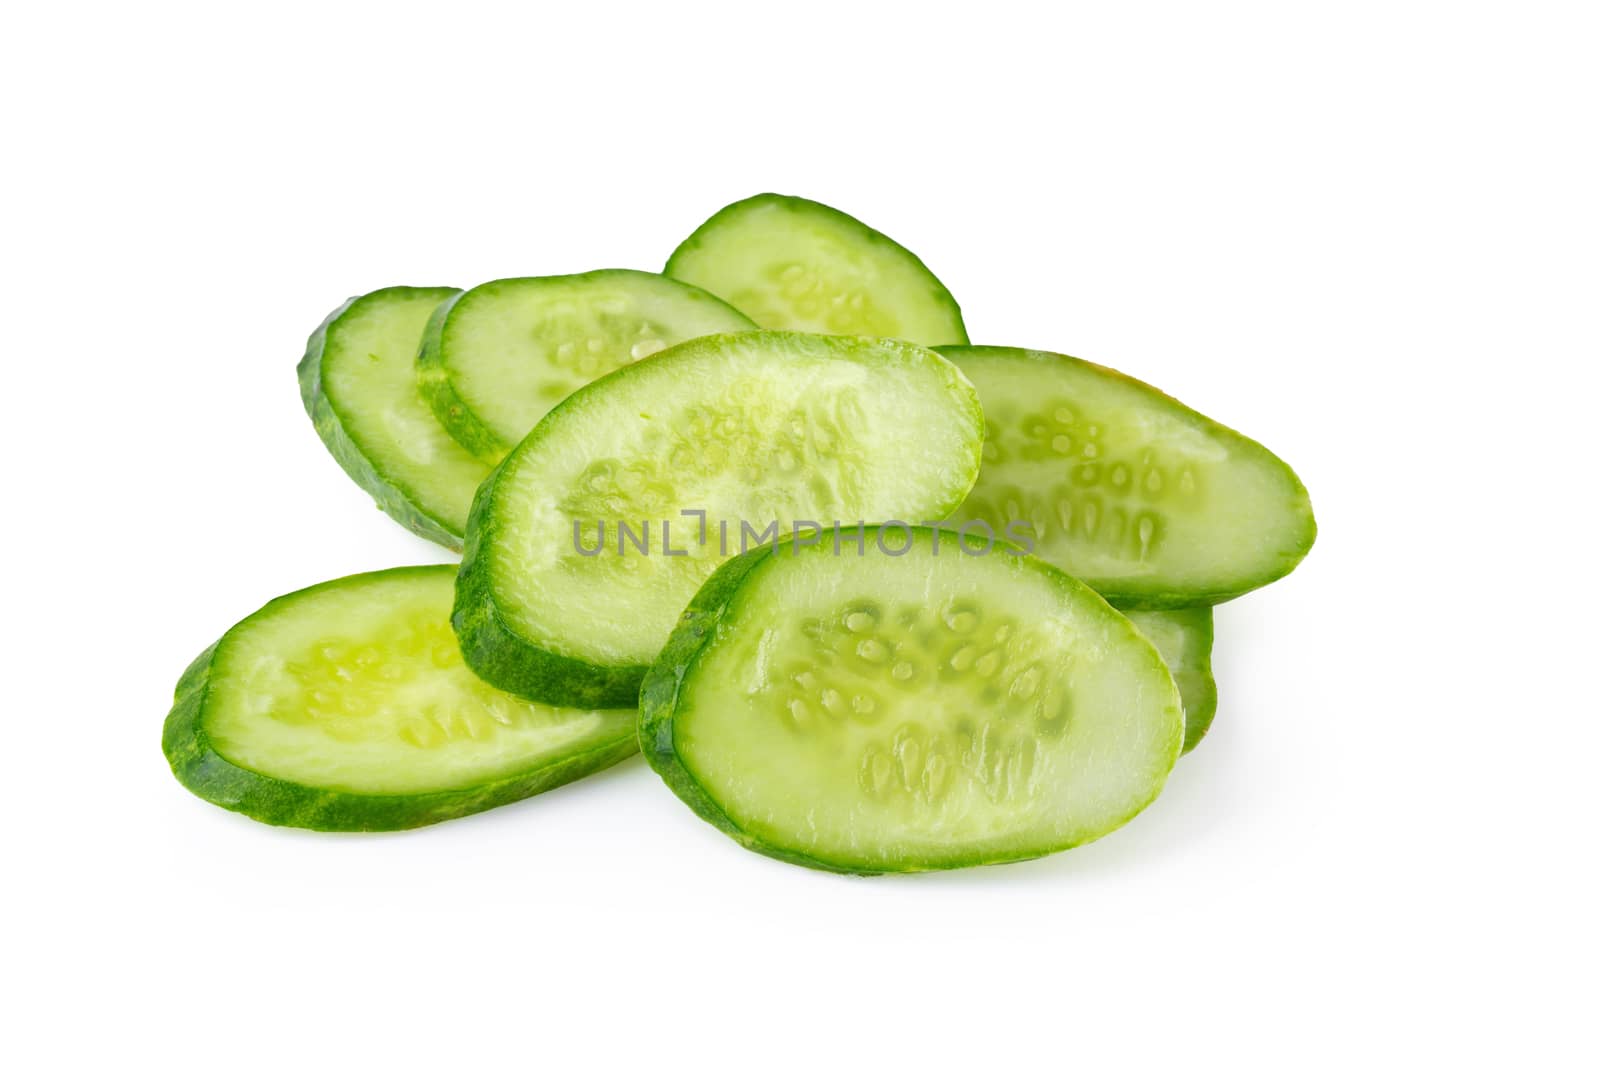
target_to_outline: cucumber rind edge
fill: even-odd
[[[462,290],[441,303],[430,316],[420,344],[416,366],[418,387],[422,398],[449,435],[470,453],[492,463],[497,462],[510,448],[493,429],[477,417],[457,391],[452,377],[444,362],[442,343],[443,331],[451,310],[470,290]]]
[[[489,684],[520,697],[556,705],[584,708],[620,707],[635,704],[646,666],[606,666],[552,652],[528,641],[509,625],[495,595],[485,548],[495,540],[493,499],[501,481],[502,463],[477,490],[469,517],[463,558],[459,569],[451,621],[468,668]]]
[[[1126,819],[1099,835],[1059,847],[1049,846],[976,856],[955,855],[935,862],[874,865],[845,863],[769,843],[736,823],[677,754],[672,717],[682,688],[711,642],[722,619],[756,568],[779,555],[778,548],[792,543],[786,539],[770,550],[762,547],[733,558],[717,569],[695,595],[665,647],[644,678],[639,701],[639,747],[647,763],[692,811],[750,851],[789,863],[832,873],[866,876],[924,872],[1015,863],[1064,852],[1099,839],[1130,821],[1158,798],[1181,752],[1182,730],[1178,735],[1165,771],[1148,797],[1133,807]],[[1101,599],[1094,591],[1052,565],[1033,557],[1012,557],[1014,564],[1039,569],[1064,589]],[[1169,677],[1169,672],[1155,647],[1119,612],[1112,610]],[[1173,681],[1173,699],[1181,715],[1187,715]]]
[[[495,595],[488,557],[498,539],[494,501],[517,455],[543,438],[596,382],[592,382],[560,401],[479,485],[469,514],[462,560],[458,572],[452,622],[468,667],[489,684],[520,697],[551,704],[585,709],[635,705],[650,664],[600,664],[548,650],[522,634],[510,623]],[[852,338],[818,334],[839,345],[854,342],[903,354],[915,350],[934,354],[954,383],[960,383],[975,433],[970,472],[966,473],[961,495],[951,500],[941,520],[956,508],[977,479],[981,465],[983,419],[977,393],[957,367],[930,347],[890,338]],[[683,347],[738,343],[744,333],[706,335],[687,340],[649,358],[654,360]],[[790,331],[755,331],[775,336],[809,336]],[[643,361],[602,377],[608,379],[642,365]]]
[[[968,345],[936,345],[933,349],[960,368],[962,358],[1004,358],[1043,362],[1061,360],[1102,374],[1155,397],[1204,430],[1262,454],[1286,480],[1287,487],[1303,514],[1303,536],[1279,557],[1275,566],[1268,567],[1240,583],[1219,586],[1199,595],[1177,591],[1119,591],[1109,580],[1097,583],[1108,588],[1096,590],[1116,609],[1170,611],[1191,607],[1224,603],[1276,582],[1293,572],[1310,552],[1319,533],[1309,492],[1295,470],[1266,446],[1192,408],[1153,385],[1118,370],[1077,357],[1045,350],[1001,345]]]
[[[491,463],[497,463],[519,442],[505,440],[496,430],[478,416],[457,389],[444,355],[444,332],[452,311],[463,298],[488,287],[511,283],[576,279],[595,280],[609,277],[650,278],[689,291],[688,296],[714,304],[727,311],[731,318],[743,319],[751,330],[756,326],[744,313],[713,294],[689,282],[659,274],[624,268],[603,268],[571,275],[527,276],[497,279],[458,292],[436,308],[424,331],[417,358],[418,387],[423,399],[450,436],[469,452]]]
[[[1214,613],[1207,607],[1197,605],[1177,612],[1189,617],[1184,622],[1201,641],[1194,653],[1172,672],[1184,697],[1185,725],[1184,754],[1193,751],[1209,731],[1214,722],[1218,704],[1218,690],[1211,663],[1211,656],[1214,644]],[[1190,699],[1198,694],[1199,700]]]
[[[1169,669],[1178,685],[1184,702],[1185,724],[1184,754],[1191,752],[1205,736],[1214,722],[1218,704],[1218,689],[1212,669],[1211,656],[1214,645],[1214,612],[1209,605],[1191,605],[1188,607],[1162,612],[1187,633],[1190,644],[1186,645],[1185,656],[1181,662],[1169,664]]]
[[[350,298],[329,314],[309,338],[305,354],[296,368],[302,402],[320,439],[339,465],[356,484],[373,498],[380,510],[417,535],[455,551],[461,551],[464,533],[414,499],[404,488],[388,479],[378,470],[346,427],[343,415],[324,388],[322,378],[328,331],[337,320],[359,301],[382,294],[422,287],[395,286]]]
[[[162,747],[175,778],[191,792],[210,803],[267,824],[320,831],[368,832],[410,829],[468,815],[511,803],[581,778],[627,758],[636,750],[636,737],[625,734],[534,768],[457,788],[405,794],[368,794],[309,786],[253,771],[233,763],[216,750],[205,730],[203,718],[212,662],[227,633],[190,663],[175,687],[174,704],[164,723]],[[303,594],[408,572],[433,572],[449,564],[398,568],[355,575],[318,584],[274,599],[231,629],[289,599]]]
[[[951,314],[954,326],[960,340],[948,344],[969,345],[970,339],[959,303],[948,288],[919,256],[887,235],[845,212],[820,202],[793,195],[765,192],[725,205],[699,225],[671,254],[662,269],[663,275],[682,281],[673,271],[681,256],[698,248],[705,236],[733,216],[756,202],[777,202],[789,209],[820,215],[834,221],[841,221],[858,230],[868,243],[882,246],[899,255],[906,257],[925,277],[934,303],[947,309]]]

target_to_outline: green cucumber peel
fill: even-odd
[[[893,337],[928,345],[965,344],[968,339],[960,308],[951,293],[917,256],[889,237],[835,208],[798,197],[767,193],[733,203],[718,211],[678,246],[663,269],[665,274],[711,291],[746,313],[761,327],[854,336]]]
[[[178,781],[202,799],[264,823],[325,831],[386,831],[412,828],[496,807],[548,790],[618,762],[637,750],[633,710],[586,711],[541,707],[495,692],[465,669],[447,623],[455,567],[429,565],[354,575],[281,596],[236,625],[192,663],[180,679],[163,732],[163,750]]]
[[[424,325],[433,308],[459,290],[400,286],[382,289],[347,301],[331,313],[311,336],[297,371],[303,404],[325,446],[353,481],[374,499],[381,510],[417,535],[459,552],[474,491],[491,467],[465,451],[437,424],[415,388],[414,361]]]
[[[1031,528],[1031,547],[1043,558],[1092,586],[1118,608],[1162,610],[1227,601],[1285,576],[1307,555],[1317,535],[1307,489],[1288,465],[1258,443],[1210,419],[1141,381],[1084,360],[1037,350],[968,346],[940,348],[977,387],[987,419],[983,472],[952,522],[987,521],[999,529],[1020,520]]]
[[[1081,845],[1120,827],[1155,799],[1183,747],[1181,695],[1156,649],[1133,625],[1088,588],[1042,561],[1000,549],[980,557],[952,551],[932,556],[935,531],[914,527],[910,556],[847,548],[837,556],[832,534],[795,551],[752,552],[723,564],[696,596],[643,683],[639,741],[648,763],[692,810],[745,847],[788,862],[841,873],[906,872],[1019,861]]]

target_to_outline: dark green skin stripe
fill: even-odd
[[[456,551],[460,551],[464,531],[456,529],[409,497],[404,490],[383,477],[347,433],[341,419],[322,387],[322,360],[329,327],[361,297],[353,297],[333,311],[309,338],[306,352],[297,369],[302,401],[320,438],[345,472],[374,499],[381,510],[417,535]],[[369,296],[399,291],[437,293],[441,300],[459,289],[394,287],[377,291]]]
[[[484,681],[514,695],[552,705],[591,708],[624,707],[635,704],[647,666],[605,666],[562,655],[534,646],[507,625],[495,597],[484,551],[497,535],[492,505],[503,467],[499,467],[478,489],[468,521],[468,535],[459,571],[452,622],[467,665]]]
[[[418,384],[422,397],[451,436],[471,453],[491,462],[499,461],[508,447],[492,429],[475,415],[455,390],[453,381],[442,359],[441,342],[444,327],[451,310],[467,292],[459,290],[435,309],[425,329],[418,357]]]
[[[734,557],[715,571],[692,600],[663,651],[645,677],[640,697],[639,746],[648,764],[695,813],[751,851],[797,865],[839,874],[870,875],[954,869],[973,865],[958,857],[934,863],[891,867],[847,866],[808,854],[770,844],[737,824],[687,767],[678,754],[673,733],[673,716],[684,684],[713,640],[719,625],[751,572],[779,555],[775,550],[762,548]],[[1055,583],[1076,593],[1094,595],[1088,588],[1056,568],[1033,557],[1018,557],[1016,564],[1046,572]],[[982,865],[1008,864],[1038,858],[1066,850],[1049,846],[984,857]],[[914,527],[919,536],[932,534],[927,528]]]
[[[637,738],[625,735],[528,771],[458,789],[412,794],[361,794],[308,786],[259,774],[230,762],[214,749],[205,731],[203,716],[213,659],[221,639],[199,655],[184,672],[175,690],[175,703],[164,724],[162,749],[176,778],[191,792],[210,803],[268,824],[322,831],[362,832],[404,830],[452,819],[508,804],[573,781],[624,760],[637,750]],[[358,575],[312,587],[304,592],[363,581],[370,575]],[[430,571],[431,566],[397,570]]]

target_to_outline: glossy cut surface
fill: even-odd
[[[767,193],[728,205],[705,222],[672,253],[663,273],[713,292],[750,316],[760,327],[857,336],[894,337],[929,345],[965,344],[967,336],[960,309],[948,290],[917,256],[885,235],[834,208],[802,198]]]
[[[429,323],[416,368],[421,391],[439,421],[464,448],[491,462],[497,462],[549,411],[578,388],[603,375],[696,336],[754,328],[748,318],[705,291],[659,275],[630,270],[602,270],[572,275],[502,279],[476,286],[440,306]]]
[[[636,748],[633,709],[590,711],[541,705],[495,690],[466,669],[448,621],[456,567],[431,565],[350,576],[279,597],[229,630],[185,671],[164,730],[163,747],[174,773],[185,786],[207,801],[265,822],[321,830],[391,830],[438,822],[513,801],[566,782],[624,758]]]
[[[747,847],[792,862],[845,872],[909,871],[1023,860],[1088,842],[1121,826],[1157,796],[1183,744],[1180,696],[1158,653],[1130,622],[1087,588],[1047,564],[999,551],[970,557],[946,542],[936,555],[933,530],[917,529],[907,546],[893,530],[886,552],[872,538],[861,551],[828,535],[817,545],[748,554],[723,566],[698,595],[646,679],[641,702],[641,744],[650,763],[693,809]]]
[[[459,551],[473,494],[491,466],[463,449],[434,418],[417,387],[414,361],[432,311],[460,291],[452,288],[392,287],[354,298],[335,310],[312,335],[298,370],[303,402],[321,439],[342,468],[394,519],[420,536]]]
[[[972,387],[953,366],[929,349],[897,341],[772,332],[750,332],[697,339],[615,373],[582,389],[543,420],[486,482],[473,509],[454,618],[469,665],[497,686],[535,699],[588,706],[633,701],[643,675],[697,589],[718,564],[754,539],[770,542],[799,523],[918,522],[942,518],[964,498],[978,472],[982,419]]]
[[[978,388],[986,423],[983,470],[973,491],[950,521],[984,520],[1000,531],[1017,522],[1025,524],[1038,555],[1093,587],[1118,607],[1161,609],[1222,602],[1283,577],[1309,552],[1317,530],[1307,491],[1291,468],[1266,448],[1139,381],[1098,365],[1055,353],[1000,347],[953,347],[941,349]]]

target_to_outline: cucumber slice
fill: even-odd
[[[850,216],[822,204],[796,197],[763,194],[727,206],[706,221],[677,248],[664,268],[665,274],[713,292],[744,312],[762,327],[845,335],[894,337],[928,345],[966,344],[967,336],[958,304],[937,277],[909,250]]]
[[[709,293],[655,274],[629,270],[602,270],[567,276],[503,279],[472,288],[439,307],[429,322],[416,369],[423,394],[437,418],[464,448],[485,459],[496,463],[554,406],[581,386],[606,373],[694,336],[753,329],[750,320]]]
[[[551,412],[483,484],[470,519],[454,620],[468,664],[492,685],[534,699],[572,706],[608,706],[635,701],[640,681],[694,592],[719,563],[759,538],[770,543],[798,522],[919,521],[943,517],[962,500],[978,473],[982,417],[971,387],[952,366],[929,349],[897,341],[777,332],[752,332],[695,339],[592,383]]]
[[[353,480],[375,499],[380,509],[419,535],[459,551],[473,494],[491,466],[464,450],[443,430],[417,390],[415,360],[423,331],[433,310],[459,289],[392,287],[349,300],[333,312],[311,336],[298,372],[303,402],[323,443]]]
[[[983,402],[987,428],[982,477],[952,522],[984,521],[1016,538],[1026,531],[1038,555],[1087,583],[1118,607],[1161,609],[1225,601],[1289,574],[1310,549],[1317,531],[1307,490],[1286,463],[1260,445],[1190,409],[1148,385],[1096,364],[1053,353],[998,346],[941,349],[973,381]]]
[[[537,705],[494,690],[465,668],[448,622],[456,568],[448,565],[404,568],[356,575],[281,596],[228,631],[184,672],[164,728],[163,749],[179,782],[205,800],[264,822],[320,830],[368,831],[405,829],[469,814],[545,791],[617,762],[636,750],[634,710],[588,711]]]
[[[1208,731],[1215,716],[1217,704],[1217,688],[1211,669],[1210,657],[1213,644],[1213,612],[1209,606],[1202,605],[1174,611],[1126,611],[1125,615],[1156,648],[1168,667],[1181,694],[1185,717],[1184,753],[1191,751]]]
[[[947,538],[935,553],[933,530],[916,529],[905,555],[883,550],[870,538],[863,554],[825,534],[818,544],[779,553],[753,552],[722,567],[695,598],[642,688],[640,738],[647,760],[692,809],[749,848],[788,861],[840,872],[916,871],[1027,859],[1086,843],[1123,825],[1157,796],[1180,751],[1184,726],[1179,694],[1157,651],[1129,622],[1085,586],[1045,563],[1001,551],[967,556]]]

